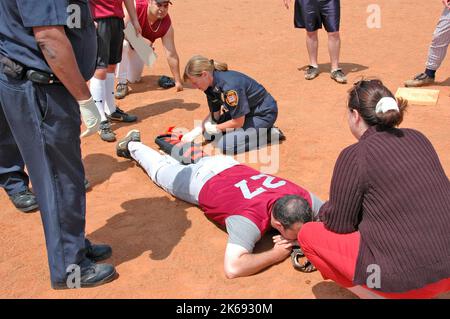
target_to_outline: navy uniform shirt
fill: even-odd
[[[229,111],[232,120],[244,116],[262,115],[276,111],[276,102],[263,86],[251,78],[246,75],[236,71],[213,71],[213,84],[205,92],[210,110],[212,112],[220,111],[223,105],[224,111]]]
[[[0,53],[17,62],[30,68],[52,73],[35,39],[32,27],[47,26],[64,26],[65,32],[72,45],[81,73],[86,80],[90,79],[95,71],[97,47],[96,33],[87,0],[0,0]]]

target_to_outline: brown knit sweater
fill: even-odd
[[[450,278],[450,183],[443,169],[436,152],[427,138],[419,132],[411,129],[393,129],[389,131],[383,131],[377,127],[370,127],[363,135],[359,141],[343,150],[335,165],[330,192],[330,200],[322,206],[319,215],[326,228],[338,233],[360,232],[361,238],[354,280],[355,284],[365,284],[370,273],[367,267],[372,264],[379,265],[381,272],[381,292],[402,292],[419,288],[446,278]]]

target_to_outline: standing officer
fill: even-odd
[[[229,154],[237,154],[261,146],[273,136],[284,140],[284,136],[279,129],[274,126],[278,113],[277,103],[267,90],[260,84],[253,79],[242,73],[229,70],[227,64],[216,61],[198,55],[192,57],[188,62],[185,68],[184,77],[185,81],[189,80],[197,89],[204,91],[209,105],[210,115],[203,122],[204,131],[211,135],[224,134],[217,143],[222,152]],[[182,141],[191,141],[202,134],[203,128],[197,127],[183,136]]]
[[[86,0],[41,0],[37,6],[35,2],[24,0],[5,0],[0,2],[0,109],[0,123],[7,123],[0,136],[0,167],[4,168],[19,164],[21,157],[28,169],[40,209],[45,233],[52,288],[67,289],[68,271],[80,266],[80,287],[96,286],[113,280],[116,273],[112,265],[94,263],[111,256],[111,248],[106,245],[91,245],[85,237],[85,204],[84,169],[81,160],[80,137],[80,111],[88,129],[81,136],[92,134],[98,130],[99,115],[86,83],[95,70],[96,47],[95,29]]]

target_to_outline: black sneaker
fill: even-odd
[[[131,155],[128,149],[128,143],[132,141],[136,142],[140,142],[141,140],[140,135],[140,131],[138,130],[132,130],[128,132],[128,134],[123,139],[119,140],[116,146],[116,152],[117,156],[122,157],[129,159],[132,159]]]
[[[102,140],[109,142],[114,142],[116,139],[115,134],[112,130],[111,128],[111,124],[107,121],[104,121],[100,123],[100,127],[99,134]]]
[[[113,281],[117,277],[117,273],[114,266],[107,264],[97,264],[90,261],[87,266],[80,266],[80,288],[87,288],[99,286],[107,283]],[[62,283],[52,283],[52,288],[56,290],[68,289],[77,287],[70,287],[66,281]]]
[[[128,122],[128,123],[137,121],[137,116],[128,114],[126,113],[118,107],[116,105],[116,111],[111,114],[107,116],[109,120],[123,122]]]
[[[38,208],[38,204],[35,195],[31,192],[29,188],[27,188],[27,189],[21,192],[11,195],[10,198],[11,202],[13,203],[16,208],[25,213],[30,212]]]

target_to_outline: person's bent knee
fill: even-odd
[[[94,77],[100,80],[105,80],[106,78],[107,73],[107,69],[106,67],[104,68],[98,68],[95,70]]]
[[[316,242],[315,238],[320,234],[323,229],[324,231],[324,224],[320,222],[311,222],[304,224],[300,230],[298,236],[298,242],[304,253],[305,252],[309,252],[313,250],[312,248],[315,242]]]

